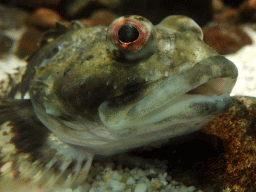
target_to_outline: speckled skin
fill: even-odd
[[[127,43],[121,42],[119,46],[113,39],[122,37],[113,35],[112,31],[116,31],[114,23],[108,27],[84,27],[76,23],[65,34],[62,30],[48,34],[45,38],[49,43],[43,46],[29,61],[28,68],[21,83],[21,91],[23,95],[29,90],[30,97],[32,104],[28,100],[25,104],[17,103],[19,110],[24,106],[29,106],[26,111],[30,111],[32,107],[35,111],[29,113],[30,117],[17,115],[13,117],[4,114],[4,110],[14,114],[15,104],[11,101],[1,101],[0,116],[4,117],[11,121],[21,118],[26,122],[30,119],[45,130],[44,139],[39,141],[38,153],[49,160],[43,163],[39,161],[35,173],[40,170],[45,173],[49,172],[58,178],[58,172],[63,173],[58,182],[65,182],[67,186],[76,186],[85,179],[94,155],[109,155],[132,148],[141,146],[191,132],[199,129],[206,123],[233,105],[229,95],[235,83],[237,75],[237,69],[233,63],[219,55],[202,41],[202,29],[192,20],[183,16],[171,16],[166,18],[159,24],[154,26],[147,20],[139,16],[125,16],[113,22],[125,22],[131,20],[137,23],[140,31],[139,36]],[[31,163],[37,160],[38,154],[31,150],[24,152],[29,154],[25,159]],[[135,49],[125,49],[128,43],[132,46],[146,34],[150,35]],[[35,181],[47,186],[55,185],[55,181],[46,183],[44,176],[40,176]],[[1,130],[11,130],[10,125],[3,123]],[[17,150],[14,156],[18,157],[21,151]],[[58,171],[52,166],[55,162],[58,166]],[[62,160],[56,160],[56,156],[61,156]],[[8,139],[3,146],[9,145]],[[14,141],[15,148],[20,148]],[[1,164],[9,163],[8,159]],[[129,39],[128,32],[124,36]],[[58,29],[65,29],[63,25]],[[63,34],[55,36],[58,32]],[[45,166],[51,167],[45,170]],[[19,126],[16,122],[15,126]]]
[[[232,63],[219,55],[202,41],[202,32],[198,25],[191,19],[181,16],[173,16],[165,19],[155,27],[149,28],[152,38],[141,49],[151,50],[152,54],[148,55],[144,52],[145,56],[135,53],[135,59],[129,60],[124,56],[129,53],[112,47],[113,42],[109,41],[107,27],[87,27],[69,31],[41,49],[30,62],[36,66],[36,73],[30,83],[30,95],[39,119],[60,138],[66,142],[91,148],[97,152],[111,154],[121,150],[143,145],[162,138],[162,139],[186,133],[181,128],[178,133],[169,130],[167,134],[154,135],[150,132],[161,131],[165,128],[171,129],[167,119],[174,122],[173,115],[151,121],[147,116],[157,111],[177,97],[213,79],[220,78],[230,79],[227,83],[227,90],[223,89],[209,88],[204,94],[220,95],[230,93],[237,75],[237,69]],[[207,115],[211,116],[223,111],[231,105],[232,100],[225,98],[225,103],[210,110],[216,111]],[[120,18],[118,22],[128,19],[133,19],[151,26],[150,21],[138,16]],[[103,144],[97,146],[82,137],[90,137]],[[48,117],[58,124],[58,128],[48,121]],[[198,129],[200,123],[185,128],[192,130],[193,126]],[[147,134],[147,139],[141,139],[141,134]],[[205,112],[203,108],[195,118]],[[185,86],[178,90],[176,86]],[[109,147],[110,143],[116,147]],[[149,42],[151,47],[146,47]],[[166,93],[158,95],[162,91]],[[139,121],[145,117],[145,121]]]

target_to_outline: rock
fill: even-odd
[[[247,0],[241,4],[239,8],[240,16],[240,21],[246,22],[251,21],[256,21],[256,0]]]
[[[134,190],[134,192],[146,192],[148,187],[147,186],[147,185],[143,183],[141,184],[137,184],[137,185]]]
[[[99,10],[98,10],[93,13],[92,14],[90,18],[88,19],[84,19],[80,20],[83,24],[92,26],[103,25],[101,26],[106,26],[110,25],[113,20],[117,18],[117,16],[112,12],[107,10],[101,9]]]
[[[66,13],[69,17],[74,17],[80,13],[87,8],[89,7],[87,6],[93,5],[96,7],[107,7],[111,9],[119,8],[118,7],[122,1],[118,0],[83,0],[76,0],[67,2],[64,3],[64,9]]]
[[[250,37],[241,29],[238,26],[229,24],[219,24],[215,22],[216,23],[211,23],[204,28],[203,30],[204,34],[204,39],[203,37],[204,42],[213,48],[220,54],[224,55],[227,54],[234,53],[242,47],[246,45],[252,44],[252,41]]]
[[[214,19],[216,21],[219,23],[226,23],[226,22],[234,24],[245,23],[245,22],[254,21],[256,20],[256,0],[247,0],[240,3],[239,6],[233,7],[232,8],[223,6],[220,5],[222,1],[220,0],[214,0],[215,3],[213,3],[213,9],[215,10]]]
[[[239,20],[240,14],[239,10],[235,9],[227,9],[226,11],[216,14],[213,16],[215,22],[216,21],[218,23],[223,23],[223,24],[227,23],[231,25],[233,25],[237,24]]]
[[[213,0],[212,3],[213,10],[216,12],[222,11],[224,8],[224,2],[223,4],[222,0]]]
[[[24,33],[19,42],[17,51],[16,52],[18,57],[23,58],[24,58],[38,49],[38,42],[40,38],[42,38],[43,35],[41,31],[37,29],[32,27],[33,28],[30,28]]]
[[[215,184],[219,187],[220,191],[234,191],[238,192],[249,191],[255,191],[256,187],[256,98],[250,97],[237,96],[233,98],[235,105],[222,115],[219,116],[207,125],[202,129],[203,132],[210,135],[212,134],[218,137],[222,140],[224,148],[224,152],[216,162],[210,165],[207,165],[211,167],[208,170],[208,174],[212,176]],[[223,171],[216,171],[221,170]]]
[[[218,53],[223,54],[227,54],[235,52],[244,46],[252,43],[251,38],[238,26],[242,23],[250,21],[256,20],[256,0],[235,1],[236,5],[232,6],[232,8],[228,7],[222,6],[223,1],[219,0],[214,0],[213,4],[213,8],[215,11],[213,18],[214,22],[209,24],[204,27],[204,39],[206,43],[215,49]]]
[[[27,26],[31,27],[48,28],[55,27],[55,23],[56,19],[58,21],[62,20],[62,19],[61,15],[57,12],[51,9],[45,8],[39,8],[33,13],[29,16],[27,17],[25,22]]]

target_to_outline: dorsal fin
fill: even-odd
[[[75,21],[72,21],[72,28],[75,29],[85,28],[86,26],[81,22],[77,20],[73,20]]]
[[[63,22],[57,21],[55,21],[56,27],[55,26],[56,30],[68,30],[69,29],[69,25]]]

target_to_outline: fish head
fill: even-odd
[[[45,126],[49,128],[58,138],[67,143],[85,147],[97,153],[112,154],[124,150],[148,144],[155,141],[166,139],[198,130],[205,124],[227,109],[232,106],[232,100],[229,95],[235,83],[238,74],[236,66],[224,57],[218,54],[202,41],[203,35],[201,28],[190,18],[183,16],[169,16],[160,23],[154,26],[150,21],[140,16],[133,15],[118,18],[108,27],[81,27],[70,30],[55,39],[40,49],[33,57],[30,62],[35,66],[36,70],[34,77],[30,80],[30,96],[37,116]]]

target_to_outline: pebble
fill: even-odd
[[[43,37],[42,32],[35,28],[29,28],[23,35],[19,41],[17,50],[17,54],[19,58],[24,58],[32,53],[38,49],[38,43],[39,39]]]
[[[111,179],[112,179],[112,178],[111,174],[107,172],[107,174],[106,172],[103,176],[103,181],[107,182],[108,181]]]
[[[133,177],[129,177],[127,180],[126,185],[134,185],[136,182]]]
[[[121,181],[122,177],[122,175],[120,175],[117,171],[113,171],[112,177],[114,180]]]
[[[106,26],[110,25],[114,19],[118,18],[117,17],[114,13],[108,10],[98,10],[94,12],[89,19],[84,19],[80,20],[80,22],[86,25],[95,26],[99,25]]]
[[[197,189],[193,186],[191,186],[187,188],[187,192],[193,192]]]
[[[106,186],[111,189],[112,192],[118,192],[124,190],[125,186],[125,184],[115,180],[111,180],[107,182],[106,181]]]
[[[61,21],[62,19],[61,15],[57,12],[51,9],[45,8],[40,8],[36,10],[36,11],[26,18],[25,22],[27,26],[32,27],[47,28],[45,29],[55,27],[55,21]]]
[[[203,33],[204,31],[204,39],[203,37],[204,42],[214,49],[220,54],[223,55],[227,54],[234,53],[243,47],[243,46],[252,44],[252,41],[250,37],[241,29],[238,26],[226,24],[210,23],[212,24],[210,24],[204,28]]]
[[[134,192],[146,192],[147,188],[147,185],[145,184],[138,184],[135,188]]]
[[[179,182],[173,180],[172,182],[171,180],[171,184],[175,186],[179,184]]]

